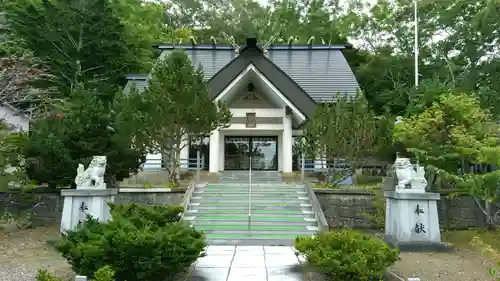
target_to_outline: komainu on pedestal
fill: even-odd
[[[114,198],[117,193],[117,189],[107,189],[104,181],[104,177],[107,161],[106,156],[94,156],[86,170],[82,164],[78,164],[77,173],[74,181],[77,187],[74,189],[61,190],[61,195],[64,199],[63,213],[61,220],[61,233],[74,229],[80,222],[85,220],[87,216],[91,216],[101,221],[107,221],[110,217],[110,211],[109,202],[114,202]]]
[[[78,189],[105,189],[104,176],[106,168],[107,160],[106,156],[94,156],[87,169],[85,170],[83,164],[79,164],[77,170],[77,174],[74,181]]]
[[[387,186],[391,190],[383,192],[386,199],[386,208],[385,227],[386,241],[402,250],[422,251],[427,250],[439,250],[450,249],[441,243],[440,230],[438,215],[437,204],[441,194],[437,193],[426,192],[427,182],[425,178],[425,169],[417,163],[414,170],[409,158],[402,158],[398,156],[388,176],[390,180],[386,181],[393,186]]]

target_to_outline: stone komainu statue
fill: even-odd
[[[107,160],[106,156],[94,156],[86,171],[83,164],[79,164],[77,170],[77,175],[75,178],[75,184],[79,187],[93,187],[97,188],[101,187],[104,183],[104,175],[106,167]]]
[[[401,191],[410,189],[416,191],[424,192],[427,185],[427,182],[425,178],[425,172],[424,168],[417,164],[415,169],[408,158],[402,158],[398,157],[394,163],[394,167],[397,180],[396,191]]]

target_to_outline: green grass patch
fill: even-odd
[[[499,240],[500,231],[494,231],[482,229],[471,229],[467,230],[447,231],[442,231],[442,241],[450,243],[456,247],[462,248],[473,249],[471,242],[475,237],[479,237],[484,243],[489,245],[495,249],[500,251],[500,238]]]

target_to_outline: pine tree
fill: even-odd
[[[84,83],[87,88],[96,88],[102,101],[108,104],[113,101],[113,97],[118,88],[125,83],[124,75],[128,73],[139,73],[146,69],[147,58],[141,58],[136,54],[144,54],[142,45],[131,40],[142,40],[137,37],[128,36],[128,31],[114,12],[109,1],[105,0],[79,0],[75,1],[59,0],[34,1],[28,0],[7,0],[6,15],[9,26],[16,37],[22,40],[24,47],[32,51],[34,56],[40,59],[55,77],[50,83],[57,85],[59,95],[66,98],[77,84]]]
[[[71,100],[70,107],[63,112],[39,119],[32,124],[29,139],[26,149],[28,176],[39,183],[46,183],[52,186],[72,186],[78,164],[88,165],[94,155],[104,155],[108,157],[105,181],[112,184],[116,181],[120,181],[131,174],[138,171],[139,167],[145,160],[145,150],[132,147],[132,140],[124,126],[128,126],[111,113],[98,97],[98,92],[84,88],[83,84],[78,84],[71,93]]]
[[[188,136],[204,136],[210,134],[213,130],[225,127],[231,118],[231,114],[226,104],[220,103],[215,105],[209,95],[209,90],[206,84],[201,67],[197,69],[193,67],[190,59],[184,51],[173,51],[164,59],[160,59],[155,66],[147,88],[142,92],[133,89],[128,95],[124,95],[122,101],[125,105],[122,114],[135,117],[130,123],[134,128],[134,136],[151,149],[162,152],[164,161],[173,160],[174,166],[170,163],[164,163],[169,169],[171,181],[178,182],[180,169],[180,151],[187,145],[185,141]]]

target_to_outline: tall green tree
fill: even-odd
[[[111,184],[121,180],[138,171],[139,167],[145,160],[145,150],[133,146],[133,141],[130,137],[126,122],[113,115],[100,99],[96,90],[85,88],[83,84],[77,84],[71,92],[71,104],[60,113],[50,116],[36,119],[32,124],[28,142],[26,148],[25,155],[27,159],[27,169],[29,177],[39,183],[46,183],[54,187],[74,185],[73,181],[76,174],[76,169],[79,163],[88,165],[94,155],[104,155],[108,157],[105,181]]]
[[[127,30],[113,9],[110,2],[106,0],[82,0],[76,1],[54,0],[35,1],[29,0],[12,1],[8,0],[6,7],[6,17],[14,35],[22,40],[26,48],[32,51],[35,56],[42,60],[53,76],[58,95],[62,97],[68,97],[73,87],[79,83],[84,83],[91,88],[96,88],[101,100],[106,103],[110,103],[113,99],[113,95],[125,81],[124,74],[146,71],[148,59],[137,55],[142,54],[143,46],[136,41],[142,39],[137,36],[133,37],[127,35]]]
[[[147,87],[142,93],[134,89],[129,93],[123,95],[120,100],[121,108],[121,114],[125,116],[133,116],[130,124],[135,130],[133,136],[146,146],[155,151],[161,152],[172,181],[178,183],[180,171],[180,152],[189,143],[185,141],[190,136],[204,136],[209,134],[214,130],[225,127],[231,118],[231,114],[226,105],[222,103],[215,105],[209,96],[209,91],[201,68],[194,68],[190,59],[186,53],[180,50],[169,53],[166,58],[161,58],[155,65]]]

